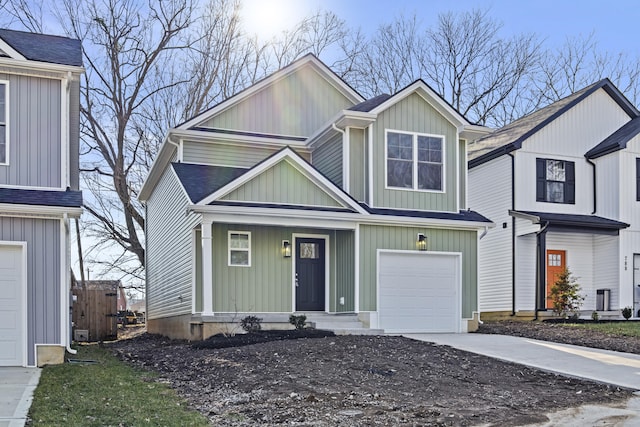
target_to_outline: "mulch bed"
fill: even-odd
[[[233,347],[239,347],[273,341],[291,340],[305,338],[317,338],[332,337],[336,335],[333,332],[324,330],[308,329],[304,329],[298,330],[294,329],[292,330],[268,330],[260,331],[244,334],[228,335],[230,334],[217,334],[205,340],[193,344],[193,347],[199,349],[217,349]]]
[[[335,426],[375,425],[384,426],[408,425],[461,426],[484,425],[509,426],[548,421],[544,413],[588,403],[618,402],[631,396],[631,391],[544,372],[447,347],[394,336],[332,336],[317,338],[300,337],[225,348],[200,348],[204,346],[220,347],[229,343],[228,337],[214,337],[196,346],[184,341],[173,341],[156,335],[145,334],[109,345],[119,358],[138,367],[159,372],[159,381],[168,383],[196,409],[207,416],[214,426],[274,425]],[[238,341],[245,343],[252,338],[244,337]]]

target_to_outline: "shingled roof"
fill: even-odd
[[[469,167],[472,168],[502,155],[521,148],[522,142],[541,130],[550,123],[599,89],[604,89],[621,108],[632,118],[640,116],[640,112],[622,95],[609,79],[603,79],[543,108],[521,118],[470,144],[468,148],[469,158]]]
[[[0,29],[0,38],[5,42],[13,49],[29,60],[57,64],[82,67],[82,48],[80,40],[60,36],[32,33],[20,31],[4,29]]]
[[[37,190],[10,188],[0,188],[0,203],[30,205],[61,207],[73,207],[75,208],[82,207],[82,192],[69,190],[65,191],[41,190]]]

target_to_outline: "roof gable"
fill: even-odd
[[[522,143],[598,90],[603,89],[627,115],[632,118],[638,117],[640,113],[613,84],[609,79],[603,79],[543,108],[521,118],[470,144],[468,149],[469,157],[469,169],[477,166],[502,155],[521,148]]]
[[[4,29],[0,29],[0,49],[6,57],[18,60],[28,60],[63,65],[82,67],[82,48],[80,40],[57,36],[44,34],[40,34]]]
[[[584,156],[590,159],[594,159],[626,148],[628,142],[640,133],[640,117],[636,117],[627,123],[600,143],[587,152]]]
[[[243,203],[262,204],[271,206],[281,205],[317,208],[342,209],[363,213],[367,212],[354,199],[320,173],[288,146],[281,150],[230,182],[197,203],[199,205],[205,205],[219,203]]]
[[[185,130],[195,127],[201,127],[252,132],[269,135],[308,136],[338,111],[363,101],[362,97],[315,56],[309,54],[258,82],[206,111],[181,124],[176,128]],[[326,117],[310,115],[310,106],[317,104]],[[252,107],[259,108],[262,123],[257,121]]]

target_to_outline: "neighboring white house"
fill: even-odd
[[[620,308],[633,305],[636,317],[640,308],[640,113],[608,79],[604,79],[494,132],[469,146],[469,206],[497,224],[480,243],[479,270],[479,305],[482,313],[532,315],[550,308],[547,295],[558,271],[568,267],[581,285],[582,295],[586,297],[582,308],[585,314],[595,310],[619,313]]]
[[[32,366],[63,361],[65,350],[70,342],[70,257],[69,218],[79,217],[82,211],[82,195],[79,189],[79,80],[83,72],[81,43],[78,39],[0,29],[0,366]]]

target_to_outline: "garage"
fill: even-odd
[[[407,251],[389,251],[379,250],[378,255],[378,327],[389,333],[435,332],[440,333],[461,331],[460,311],[461,303],[461,254]]]
[[[23,246],[14,245],[0,245],[0,366],[25,366],[25,344],[25,319],[23,275]]]

